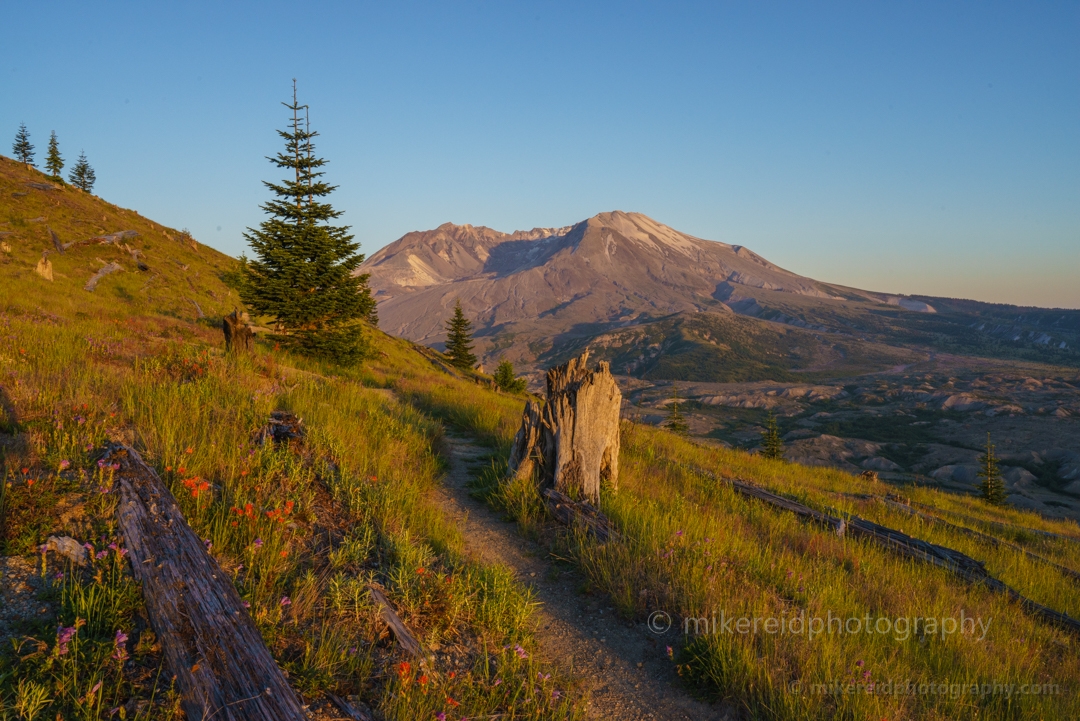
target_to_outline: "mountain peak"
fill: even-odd
[[[442,338],[444,317],[458,299],[481,335],[505,331],[531,336],[542,344],[572,328],[614,327],[673,314],[735,308],[755,290],[831,298],[827,287],[773,265],[743,247],[705,240],[680,232],[641,213],[614,210],[600,213],[572,226],[503,233],[483,226],[444,224],[434,230],[409,233],[371,256],[362,266],[379,301],[380,320],[387,331],[429,344]]]

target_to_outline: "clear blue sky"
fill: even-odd
[[[49,131],[56,130],[69,163],[84,149],[97,172],[99,195],[169,225],[189,228],[199,240],[236,256],[244,250],[243,229],[261,222],[260,205],[268,196],[260,181],[278,177],[264,157],[277,152],[292,77],[297,78],[337,192],[332,197],[368,254],[407,232],[451,221],[508,230],[569,224],[609,209],[634,210],[700,237],[746,245],[782,266],[819,279],[871,289],[1080,308],[1080,2],[850,2],[635,3],[631,2],[276,3],[36,2],[4,3],[0,109],[5,155],[19,123],[26,122],[42,159]]]

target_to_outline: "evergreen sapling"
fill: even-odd
[[[689,432],[689,427],[681,411],[679,401],[678,387],[673,384],[672,389],[672,397],[671,408],[667,419],[664,425],[668,430],[680,435],[687,435]]]
[[[64,162],[59,150],[57,137],[55,131],[51,132],[46,160],[46,167],[51,177],[55,180],[63,183],[61,172],[64,166]]]
[[[473,368],[477,361],[476,356],[470,352],[473,348],[472,337],[472,323],[465,317],[461,305],[459,298],[456,303],[453,315],[446,325],[448,333],[445,353],[453,366],[465,370]]]
[[[783,442],[781,438],[779,428],[774,414],[770,412],[766,420],[765,429],[762,439],[763,450],[761,455],[766,458],[776,460],[783,460]]]
[[[24,122],[19,127],[13,145],[13,153],[15,158],[20,162],[24,163],[28,168],[34,165],[34,147],[30,142],[30,137]]]
[[[527,384],[526,379],[516,377],[512,362],[508,360],[502,360],[499,364],[494,375],[494,380],[497,386],[502,390],[509,393],[520,394],[526,390]]]
[[[88,193],[92,191],[93,186],[96,181],[96,175],[93,169],[89,164],[83,151],[79,156],[69,175],[69,181],[76,187]]]
[[[988,433],[985,453],[977,459],[980,467],[978,476],[981,480],[979,487],[982,498],[993,505],[1004,505],[1006,498],[1004,482],[1000,473],[994,445],[992,444]]]

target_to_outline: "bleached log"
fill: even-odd
[[[100,269],[90,278],[84,287],[84,290],[92,292],[101,279],[114,272],[123,271],[122,266],[115,262],[111,262]]]
[[[971,583],[983,585],[1012,599],[1028,612],[1072,633],[1080,634],[1080,620],[1033,601],[989,574],[983,563],[959,551],[911,537],[903,532],[854,516],[844,519],[818,511],[796,501],[782,497],[748,482],[722,477],[703,469],[688,466],[689,470],[711,479],[726,483],[738,492],[791,512],[831,529],[840,535],[866,539],[905,557],[927,562],[947,570]]]
[[[188,526],[172,494],[134,449],[117,444],[110,446],[102,460],[115,466],[114,490],[119,496],[117,515],[119,529],[130,555],[133,573],[142,586],[147,615],[162,648],[169,676],[175,677],[185,715],[189,721],[254,721],[259,720],[302,721],[306,716],[298,700],[263,641],[230,578],[209,554],[201,539]]]

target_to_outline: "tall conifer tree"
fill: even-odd
[[[88,162],[84,152],[80,152],[80,155],[69,174],[69,181],[76,187],[86,192],[91,192],[96,180],[96,175],[93,169]]]
[[[30,137],[27,129],[25,123],[21,123],[13,144],[13,152],[14,156],[19,162],[23,162],[28,168],[34,164],[34,147],[30,142]]]
[[[475,355],[471,353],[473,347],[471,330],[473,325],[464,315],[461,305],[460,300],[457,300],[453,315],[446,325],[448,336],[446,344],[446,354],[449,358],[452,365],[462,369],[470,369],[475,365],[477,360]]]
[[[303,352],[349,364],[362,360],[367,348],[362,321],[375,322],[375,302],[368,286],[368,275],[353,275],[364,258],[347,227],[330,224],[343,214],[323,200],[337,188],[321,180],[326,161],[315,156],[313,140],[319,134],[309,130],[305,106],[298,105],[294,80],[292,104],[282,103],[293,113],[287,130],[277,132],[285,142],[285,150],[269,160],[278,168],[286,170],[291,175],[279,183],[263,182],[277,196],[260,207],[271,217],[244,234],[256,256],[243,264],[242,299],[254,313],[272,317],[280,334],[277,339]]]
[[[64,166],[64,162],[59,150],[57,137],[55,131],[52,131],[50,137],[45,165],[52,178],[62,182],[61,172]]]

